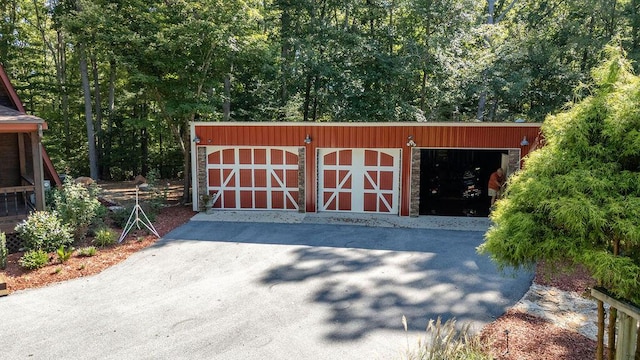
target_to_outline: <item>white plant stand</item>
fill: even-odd
[[[117,243],[121,243],[135,225],[137,229],[141,229],[140,224],[144,226],[157,237],[160,238],[160,236],[147,216],[142,208],[139,204],[139,188],[140,187],[136,186],[136,202],[134,207],[131,213],[120,237]]]

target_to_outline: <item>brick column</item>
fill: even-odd
[[[201,196],[207,193],[207,186],[206,151],[206,147],[202,146],[197,146],[197,169],[198,197],[198,209],[204,209],[204,205],[201,201]]]
[[[409,217],[419,217],[420,201],[420,175],[421,165],[421,149],[413,147],[415,148],[411,148],[411,179],[410,200]]]
[[[298,154],[299,158],[298,163],[298,185],[299,189],[298,198],[298,210],[301,214],[306,212],[306,201],[305,203],[306,195],[306,183],[305,179],[306,169],[306,148],[301,146],[298,150]]]

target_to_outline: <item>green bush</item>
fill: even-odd
[[[23,241],[25,249],[30,250],[42,250],[48,252],[56,251],[61,246],[68,246],[74,241],[70,230],[68,226],[62,223],[56,212],[37,211],[30,214],[26,220],[16,226],[15,230]]]
[[[97,230],[94,238],[93,243],[100,247],[104,247],[109,246],[115,244],[116,240],[116,234],[110,229],[105,227]]]
[[[123,207],[110,213],[110,217],[114,224],[120,228],[124,228],[133,208],[134,207]]]
[[[6,237],[5,233],[1,232],[0,233],[0,269],[4,269],[6,268],[8,252],[8,249],[6,245]]]
[[[48,253],[42,250],[33,250],[27,252],[21,257],[19,261],[19,265],[24,268],[30,270],[38,269],[43,267],[49,263],[49,257]]]
[[[74,238],[79,241],[85,236],[90,225],[99,212],[101,205],[97,198],[97,194],[99,190],[95,185],[89,187],[76,183],[69,179],[65,183],[62,189],[55,191],[53,195],[53,207],[60,216],[63,222],[72,228]]]
[[[97,253],[97,251],[95,247],[94,246],[90,246],[88,247],[80,248],[78,251],[78,256],[85,257],[91,257],[96,255]]]
[[[486,352],[479,338],[470,334],[470,328],[469,324],[463,325],[461,329],[457,331],[455,319],[450,319],[443,324],[440,317],[436,321],[430,320],[426,330],[426,338],[419,341],[417,350],[407,349],[406,359],[411,360],[489,360],[493,359]],[[407,330],[407,324],[406,319],[403,315],[402,321],[406,332]]]
[[[70,259],[73,253],[73,248],[68,248],[67,250],[64,246],[60,246],[56,251],[58,259],[60,263],[64,263]]]

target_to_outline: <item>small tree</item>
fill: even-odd
[[[486,242],[479,247],[480,253],[488,253],[499,266],[531,267],[540,260],[568,260],[586,267],[600,284],[616,295],[640,303],[640,78],[631,74],[631,66],[619,49],[611,47],[607,49],[608,59],[592,73],[597,88],[592,95],[573,105],[566,111],[547,118],[542,128],[546,142],[545,146],[529,155],[523,170],[510,179],[509,188],[504,199],[500,200],[491,216],[494,224],[486,234]]]

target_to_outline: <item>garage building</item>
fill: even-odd
[[[540,124],[534,123],[266,123],[192,122],[191,127],[193,190],[194,211],[202,206],[201,195],[212,194],[215,209],[284,210],[307,212],[353,212],[395,214],[403,216],[417,216],[421,214],[486,216],[488,212],[487,182],[490,174],[501,166],[509,175],[520,168],[523,157],[535,148],[540,134]]]

